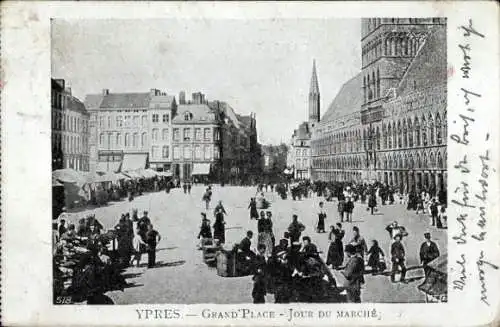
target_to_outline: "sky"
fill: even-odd
[[[73,94],[83,101],[86,94],[99,93],[106,88],[112,92],[147,92],[154,87],[177,97],[180,91],[185,90],[188,100],[191,93],[199,91],[205,93],[207,99],[226,101],[240,114],[256,113],[259,143],[266,144],[288,143],[295,128],[308,118],[308,97],[313,59],[316,61],[321,98],[321,116],[325,113],[341,86],[361,70],[360,19],[278,19],[244,20],[211,19],[103,20],[65,20],[55,19],[52,24],[52,77],[65,79]]]

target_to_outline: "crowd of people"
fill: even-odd
[[[285,200],[289,193],[295,202],[303,197],[324,197],[325,201],[337,201],[338,217],[339,221],[330,227],[328,238],[329,246],[326,252],[326,263],[320,256],[321,251],[312,241],[310,235],[302,235],[307,228],[294,214],[290,224],[277,243],[273,229],[272,210],[259,211],[258,202],[252,197],[248,206],[250,220],[257,220],[257,238],[256,247],[252,248],[253,230],[248,230],[244,238],[234,247],[237,261],[237,270],[240,275],[253,274],[254,286],[252,296],[255,303],[263,303],[267,293],[273,293],[276,303],[295,301],[315,302],[325,297],[328,292],[328,283],[323,283],[326,279],[330,280],[330,285],[336,285],[335,279],[327,271],[338,270],[345,278],[346,301],[351,302],[361,302],[361,287],[364,283],[364,274],[369,272],[374,275],[383,274],[387,269],[389,260],[392,269],[388,273],[392,282],[396,282],[399,274],[399,282],[406,283],[406,254],[403,239],[408,236],[407,230],[396,221],[386,226],[391,242],[388,260],[378,241],[372,239],[369,245],[362,236],[358,226],[351,225],[353,238],[344,243],[345,232],[343,224],[353,222],[352,216],[355,203],[364,206],[371,215],[377,212],[379,203],[382,205],[407,204],[407,210],[415,210],[416,214],[429,213],[430,225],[439,228],[446,228],[446,199],[443,193],[431,198],[429,192],[423,191],[420,196],[415,196],[415,192],[404,195],[395,192],[392,187],[379,183],[357,185],[353,183],[326,183],[305,181],[292,184],[258,185],[256,194],[260,196],[264,192],[276,192]],[[198,237],[202,238],[213,237],[218,244],[225,244],[224,219],[227,212],[220,200],[214,211],[215,222],[213,236],[206,214],[202,212],[202,223]],[[425,233],[419,255],[421,264],[427,276],[427,264],[441,255],[436,243],[431,240],[431,233]],[[317,225],[310,229],[318,233],[326,233],[325,221],[327,217],[324,200],[320,200],[317,213]],[[211,198],[211,189],[207,188],[205,195]],[[304,278],[308,280],[307,287],[300,283]]]

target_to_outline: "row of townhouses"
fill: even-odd
[[[257,138],[255,114],[238,115],[228,103],[221,101],[208,101],[202,92],[192,93],[192,100],[186,100],[185,92],[179,92],[178,103],[174,96],[156,89],[140,93],[114,93],[105,88],[100,94],[87,94],[83,103],[71,95],[71,90],[64,87],[64,80],[52,79],[53,149],[53,169],[67,168],[95,172],[114,172],[150,168],[159,171],[170,171],[173,176],[182,180],[190,180],[195,176],[203,176],[207,179],[230,182],[243,181],[259,174],[261,160]]]

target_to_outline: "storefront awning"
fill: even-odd
[[[208,163],[194,163],[192,173],[192,175],[208,175],[210,172],[210,164]]]
[[[134,170],[145,169],[146,167],[148,154],[146,153],[136,153],[132,154],[128,153],[130,154],[124,154],[121,170],[124,171],[130,171]]]
[[[96,172],[106,173],[109,172],[118,172],[120,169],[121,162],[114,161],[110,162],[112,161],[108,162],[99,162],[97,163]]]

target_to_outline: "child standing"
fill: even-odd
[[[372,245],[369,250],[368,253],[369,257],[368,262],[368,266],[370,266],[373,275],[377,274],[379,271],[381,259],[383,260],[384,256],[384,254],[382,250],[379,246],[377,240],[372,240]],[[385,269],[381,269],[382,272]]]

